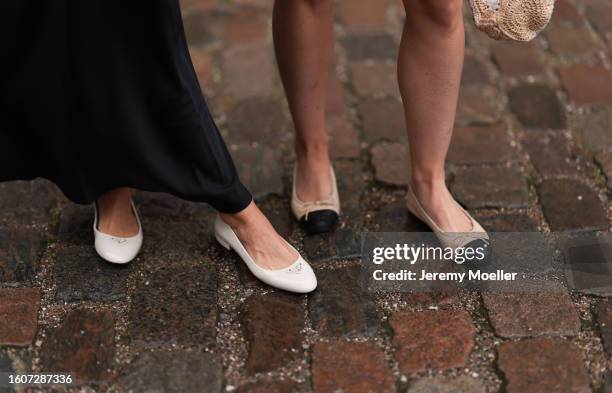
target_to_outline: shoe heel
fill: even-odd
[[[229,244],[218,236],[219,235],[215,235],[216,239],[220,245],[224,247],[225,249],[230,250],[231,248]]]

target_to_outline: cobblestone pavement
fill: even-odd
[[[365,229],[383,231],[424,230],[402,207],[407,177],[405,135],[395,75],[395,59],[403,15],[398,0],[344,0],[337,3],[337,69],[330,86],[329,129],[344,211],[341,228],[328,236],[304,237],[289,215],[292,127],[274,61],[270,32],[271,0],[184,0],[184,20],[197,73],[242,175],[279,231],[290,238],[313,261],[321,287],[312,296],[295,296],[273,291],[257,283],[235,256],[214,244],[211,234],[211,209],[162,195],[140,193],[137,201],[142,212],[146,238],[141,256],[122,269],[103,263],[93,254],[91,229],[92,209],[71,204],[45,181],[7,183],[0,186],[0,370],[72,370],[83,385],[70,391],[147,391],[161,384],[170,392],[483,392],[604,392],[612,351],[612,304],[606,298],[578,293],[544,294],[374,294],[356,287],[355,234]],[[447,163],[452,192],[492,231],[609,231],[610,223],[608,197],[612,184],[612,82],[612,4],[607,0],[557,0],[555,15],[547,31],[530,44],[498,43],[475,31],[466,16],[468,45],[456,129]]]

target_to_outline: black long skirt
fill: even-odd
[[[0,2],[0,181],[45,177],[56,183],[70,200],[79,203],[91,203],[106,191],[119,187],[125,187],[170,193],[188,200],[208,203],[221,212],[233,213],[246,207],[252,198],[238,178],[234,165],[203,98],[188,52],[178,0],[127,0],[20,0]]]

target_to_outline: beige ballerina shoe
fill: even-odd
[[[340,212],[340,204],[335,174],[332,166],[330,171],[331,193],[326,199],[310,202],[305,202],[299,199],[296,189],[297,169],[297,163],[294,168],[291,204],[292,211],[302,227],[308,234],[329,232],[336,226]]]
[[[555,0],[469,0],[476,26],[480,30],[484,32],[492,38],[498,40],[530,41],[541,31],[546,27],[552,16]]]
[[[443,247],[448,247],[454,250],[458,248],[471,248],[475,249],[479,247],[485,248],[488,254],[490,252],[489,245],[489,237],[487,233],[477,221],[466,211],[458,203],[457,205],[471,222],[471,230],[468,232],[453,232],[443,231],[426,212],[410,187],[409,187],[407,194],[406,206],[410,212],[430,227]]]

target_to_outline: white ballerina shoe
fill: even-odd
[[[217,215],[214,226],[215,236],[218,242],[226,249],[233,249],[240,256],[254,276],[266,284],[276,288],[290,292],[299,293],[308,293],[314,291],[317,286],[317,279],[311,267],[299,254],[290,244],[290,246],[299,255],[296,261],[286,268],[275,270],[264,269],[258,266],[250,256],[240,241],[231,227],[223,221],[219,215]]]
[[[94,204],[95,214],[93,227],[95,244],[95,249],[99,256],[110,263],[119,264],[126,264],[133,260],[140,251],[143,241],[142,225],[136,207],[132,201],[132,209],[137,220],[139,229],[136,235],[129,237],[121,237],[109,235],[98,230],[98,213],[97,204]]]

